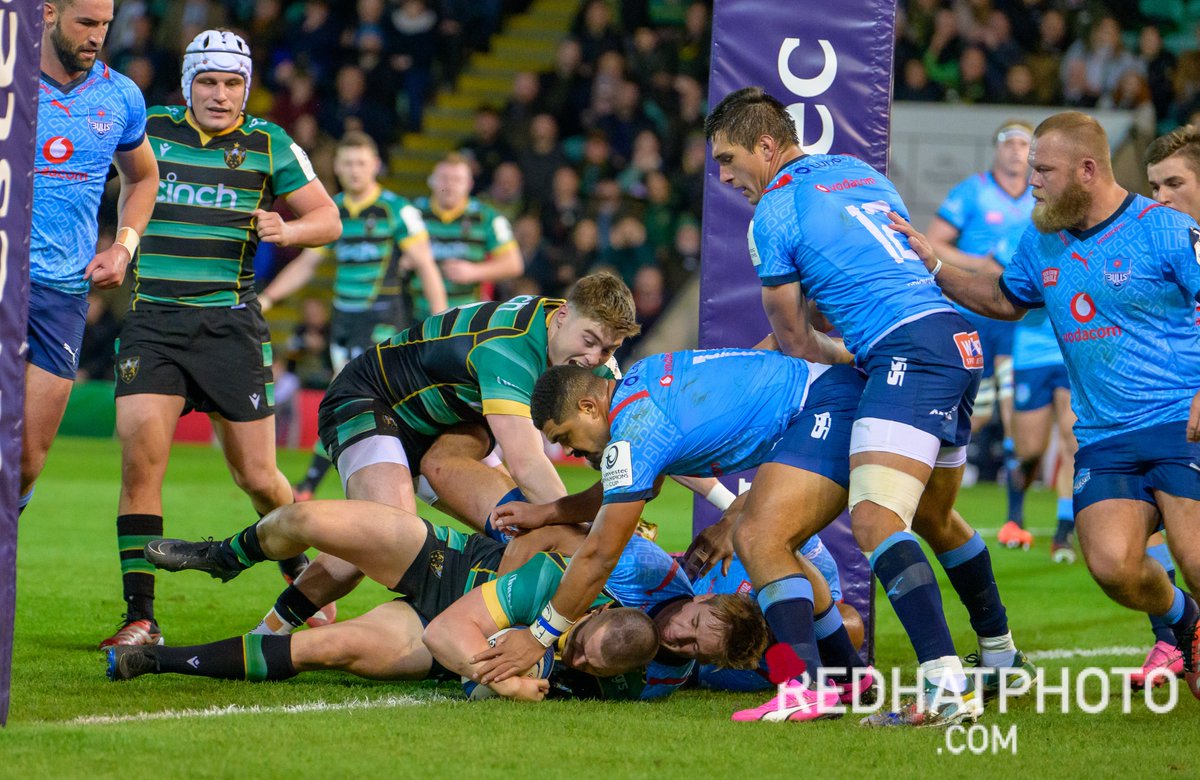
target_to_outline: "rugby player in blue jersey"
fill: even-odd
[[[956,260],[961,265],[1004,266],[1029,223],[1033,202],[1028,181],[1026,162],[1033,126],[1021,120],[1005,121],[994,135],[995,152],[990,170],[970,176],[952,189],[941,204],[927,231],[927,238],[939,256]],[[1033,542],[1033,535],[1024,529],[1022,485],[1013,437],[1013,351],[1014,325],[1010,322],[994,320],[959,309],[979,334],[984,356],[984,368],[980,387],[975,400],[972,428],[977,431],[992,418],[994,410],[998,406],[1003,429],[1008,507],[1007,521],[999,533],[999,541],[1007,546],[1029,548]]]
[[[503,679],[524,667],[571,625],[605,582],[635,528],[645,502],[653,498],[664,475],[710,477],[761,466],[732,529],[733,545],[758,591],[757,599],[776,641],[766,654],[774,683],[782,684],[803,676],[815,681],[823,661],[846,672],[863,665],[828,594],[819,600],[815,591],[826,588],[819,572],[794,550],[843,512],[847,496],[849,432],[864,380],[853,367],[819,365],[762,350],[708,350],[660,354],[640,360],[620,382],[592,376],[587,370],[568,366],[552,368],[538,379],[531,405],[534,421],[550,441],[581,455],[599,458],[603,480],[587,492],[558,500],[551,515],[560,523],[596,519],[542,618],[530,631],[507,636],[476,660],[486,660],[480,680]],[[862,693],[841,679],[834,690],[792,685],[762,706],[734,713],[733,720],[809,720],[831,714],[830,710]],[[515,510],[507,504],[496,509],[498,524]]]
[[[975,311],[995,318],[1020,319],[1027,310],[1044,307],[1058,337],[1070,377],[1079,446],[1075,464],[1074,495],[1075,524],[1083,556],[1094,579],[1110,598],[1127,607],[1159,617],[1172,631],[1183,656],[1185,674],[1192,693],[1200,698],[1198,607],[1193,597],[1171,582],[1162,565],[1146,552],[1146,539],[1163,523],[1170,551],[1193,593],[1200,584],[1200,537],[1194,532],[1200,506],[1200,338],[1195,316],[1200,297],[1200,227],[1190,216],[1123,189],[1113,178],[1108,138],[1097,120],[1079,112],[1064,112],[1048,118],[1036,128],[1029,158],[1036,201],[1033,222],[1004,272],[970,270],[937,260],[921,236],[897,219],[894,226],[909,236],[945,293]]]
[[[88,306],[86,297],[90,286],[103,289],[119,287],[154,208],[158,168],[145,132],[146,106],[135,84],[97,59],[113,16],[113,0],[56,0],[44,3],[30,252],[30,285],[19,511],[27,507],[66,408],[76,372]],[[114,162],[121,178],[116,242],[97,254],[98,211],[109,168]]]
[[[980,643],[983,666],[1004,667],[1028,663],[1014,647],[983,539],[953,511],[969,441],[972,404],[984,363],[978,333],[946,300],[903,236],[888,228],[888,212],[907,210],[890,181],[857,158],[841,155],[806,155],[799,146],[795,126],[784,105],[755,86],[728,95],[710,114],[705,124],[722,182],[740,190],[756,208],[748,233],[750,258],[761,280],[763,304],[780,349],[787,354],[825,363],[854,362],[869,375],[851,433],[849,501],[853,530],[914,646],[925,686],[921,700],[882,723],[949,725],[978,717],[983,705],[966,678],[943,615],[941,597],[930,565],[912,530],[930,543],[967,608]],[[842,333],[844,345],[811,327],[810,302]]]

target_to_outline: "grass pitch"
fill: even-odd
[[[1200,705],[1180,686],[1173,711],[1155,715],[1137,695],[1124,715],[1117,678],[1109,676],[1110,704],[1096,715],[1082,712],[1072,683],[1064,715],[1061,693],[1049,696],[1040,715],[1035,695],[1013,702],[1005,715],[990,708],[977,730],[947,733],[939,730],[865,730],[852,717],[806,724],[733,724],[729,713],[761,702],[762,696],[688,691],[652,704],[465,702],[456,685],[369,682],[341,674],[306,674],[283,683],[250,683],[167,676],[108,683],[96,644],[116,627],[122,608],[115,542],[115,514],[119,477],[118,446],[110,440],[64,439],[57,442],[33,503],[21,520],[12,708],[8,728],[0,731],[0,777],[452,777],[456,778],[541,776],[691,778],[858,777],[1200,777]],[[993,530],[986,534],[1015,637],[1058,684],[1060,669],[1135,667],[1152,640],[1146,619],[1109,603],[1079,565],[1052,566],[1048,551],[1054,497],[1034,492],[1027,513],[1040,538],[1031,552],[996,549]],[[226,585],[194,572],[159,576],[157,613],[169,644],[192,644],[240,634],[256,624],[283,584],[274,566],[260,566]],[[248,502],[233,485],[216,450],[181,445],[174,450],[165,493],[167,535],[189,537],[228,535],[255,518]],[[647,518],[660,524],[660,540],[669,549],[683,549],[690,537],[689,498],[670,481],[662,497],[648,506]],[[876,666],[911,669],[915,660],[901,628],[880,593]],[[995,485],[965,490],[958,508],[979,529],[996,529],[1003,520],[1004,498]],[[338,606],[340,616],[357,615],[390,596],[382,587],[367,582]],[[960,653],[975,647],[965,613],[948,585],[942,589]],[[293,479],[307,463],[307,452],[282,452],[281,467]],[[595,472],[565,467],[562,474],[572,490],[589,484]],[[1102,684],[1096,678],[1081,687],[1086,703],[1098,703]],[[320,495],[333,498],[341,491],[331,475]]]

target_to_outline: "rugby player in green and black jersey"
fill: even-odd
[[[532,423],[529,406],[534,383],[549,365],[576,364],[612,375],[608,362],[625,337],[638,333],[631,293],[619,278],[602,272],[580,279],[566,300],[523,296],[504,302],[483,302],[452,308],[396,335],[350,362],[332,382],[319,408],[320,439],[339,473],[347,498],[376,501],[416,514],[415,478],[421,477],[438,497],[438,506],[482,531],[491,509],[502,500],[526,497],[538,503],[567,495],[562,482],[545,453],[542,436]],[[279,598],[256,631],[286,633],[307,620],[318,608],[351,591],[363,575],[356,566],[323,553]],[[497,445],[508,471],[500,470]],[[424,469],[427,455],[435,467]]]
[[[419,277],[424,296],[424,310],[437,313],[446,309],[446,292],[430,248],[428,233],[419,211],[404,198],[382,187],[377,180],[382,165],[376,144],[367,134],[350,130],[340,141],[334,156],[334,170],[343,191],[334,198],[343,225],[342,235],[337,242],[321,249],[307,249],[286,266],[258,297],[264,312],[306,285],[322,260],[332,257],[336,263],[330,350],[331,363],[336,374],[350,360],[414,323],[405,287],[409,274]],[[305,475],[294,491],[298,501],[309,499],[332,463],[318,442]]]
[[[154,569],[143,559],[142,546],[163,532],[162,485],[176,423],[182,414],[193,409],[210,415],[235,483],[247,493],[256,511],[263,514],[292,500],[291,486],[276,467],[270,336],[254,294],[252,261],[259,241],[310,247],[328,244],[341,234],[337,208],[315,175],[304,152],[275,124],[243,114],[252,70],[250,51],[242,39],[229,31],[208,30],[195,37],[184,54],[182,85],[188,106],[154,107],[148,113],[147,134],[158,162],[160,181],[154,217],[146,229],[135,265],[131,306],[118,343],[116,397],[117,429],[122,449],[122,483],[116,524],[127,614],[120,629],[101,645],[156,644],[163,640],[154,616]],[[298,217],[288,222],[269,210],[276,197],[283,197]],[[284,573],[296,576],[306,559],[298,555]]]
[[[490,287],[496,283],[521,276],[524,269],[524,262],[509,221],[490,206],[470,196],[473,180],[469,164],[463,156],[453,152],[438,163],[429,179],[431,196],[416,199],[413,204],[420,212],[429,233],[433,255],[444,278],[450,306],[458,306],[490,297]],[[424,289],[422,280],[413,280],[415,316],[420,319],[430,314],[424,299],[417,296]]]

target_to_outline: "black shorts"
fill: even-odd
[[[116,395],[157,394],[181,396],[186,400],[185,413],[192,410],[217,414],[233,422],[253,421],[273,415],[274,395],[270,332],[255,302],[238,308],[192,308],[177,310],[131,311],[123,324],[117,346]]]
[[[380,342],[389,339],[405,327],[401,322],[407,318],[403,313],[403,308],[398,302],[361,312],[347,312],[335,311],[331,322],[330,353],[335,368],[339,369]]]
[[[468,535],[447,527],[433,526],[426,521],[427,536],[422,549],[397,585],[391,589],[402,596],[425,621],[432,620],[468,591],[495,577],[506,546],[481,534]]]

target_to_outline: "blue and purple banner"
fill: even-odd
[[[25,358],[22,348],[26,334],[28,286],[28,259],[32,205],[33,171],[43,4],[32,0],[6,0],[0,6],[0,726],[7,723],[15,609],[17,526],[24,392]]]
[[[726,94],[747,86],[760,86],[786,105],[795,120],[804,150],[814,153],[851,153],[886,173],[889,137],[894,47],[895,0],[839,0],[835,9],[827,2],[796,0],[781,14],[779,0],[740,0],[715,3],[709,105],[714,107]],[[761,286],[749,260],[746,234],[753,210],[742,195],[719,181],[715,164],[710,159],[705,181],[699,347],[752,347],[771,331],[761,304]],[[840,565],[845,601],[858,609],[868,627],[867,657],[873,658],[872,574],[850,531],[848,515],[844,515],[821,535]],[[700,499],[695,503],[694,530],[698,532],[720,518],[715,509]],[[747,485],[752,474],[743,472],[722,479],[736,494]]]

